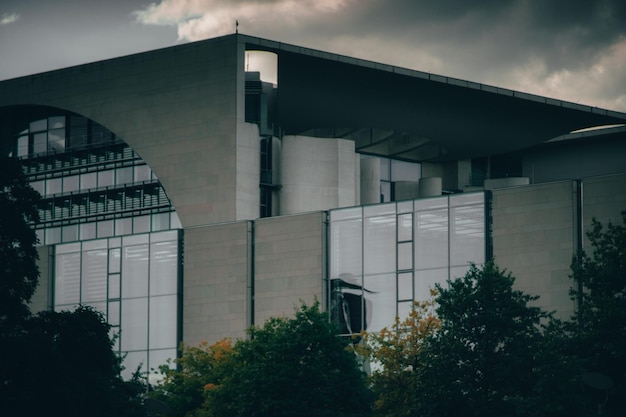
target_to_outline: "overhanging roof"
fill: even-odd
[[[457,79],[430,74],[238,34],[249,50],[263,50],[278,53],[278,122],[285,134],[307,134],[312,136],[349,138],[355,140],[357,151],[416,161],[441,161],[503,153],[527,148],[573,131],[594,126],[626,123],[626,114]]]

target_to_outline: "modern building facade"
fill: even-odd
[[[345,334],[378,330],[409,311],[413,301],[427,298],[432,285],[464,274],[470,264],[493,258],[516,276],[518,288],[540,296],[539,305],[567,316],[575,307],[568,295],[570,258],[585,245],[584,233],[593,219],[618,222],[626,204],[626,114],[620,113],[346,57],[238,34],[0,82],[0,152],[19,158],[31,183],[42,195],[40,223],[33,225],[39,236],[41,283],[32,304],[34,309],[70,309],[83,303],[100,309],[119,335],[116,348],[125,355],[128,373],[141,364],[151,370],[175,355],[179,341],[191,344],[245,335],[245,329],[272,316],[291,314],[298,302],[319,299]],[[262,72],[246,72],[245,57],[251,53],[273,54],[277,63],[275,82],[267,82]]]

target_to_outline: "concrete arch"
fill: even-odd
[[[244,122],[244,47],[234,35],[183,45],[10,80],[0,83],[0,125],[5,125],[22,106],[40,106],[56,108],[82,115],[99,123],[117,134],[144,159],[162,181],[185,227],[224,221],[237,220],[236,198],[238,130]]]

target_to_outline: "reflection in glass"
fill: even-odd
[[[396,314],[396,283],[395,274],[386,274],[382,275],[364,276],[364,286],[372,293],[367,295],[371,301],[371,307],[369,311],[370,322],[367,328],[368,332],[378,332],[384,327],[393,324]]]
[[[334,222],[332,225],[330,247],[331,245],[331,273],[332,277],[340,277],[345,275],[358,276],[362,275],[362,223],[361,219]]]
[[[439,210],[432,210],[415,213],[415,269],[427,269],[447,266],[448,262],[448,209],[441,209]]]

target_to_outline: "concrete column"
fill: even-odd
[[[380,159],[375,157],[370,158],[361,159],[360,178],[360,204],[372,204],[380,202]]]

